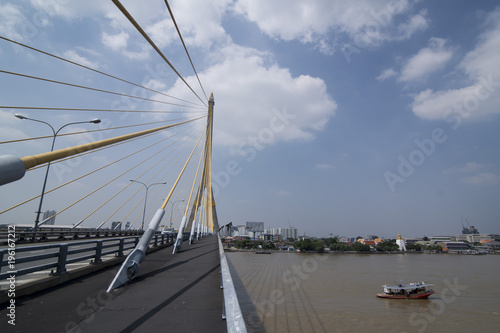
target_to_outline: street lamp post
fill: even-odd
[[[169,228],[172,228],[172,218],[173,208],[175,204],[175,203],[179,202],[183,202],[185,200],[178,200],[174,202],[171,202],[171,210],[170,223]]]
[[[144,202],[143,217],[141,226],[141,230],[144,230],[145,215],[147,200],[148,191],[150,186],[161,184],[166,184],[166,182],[156,183],[155,183],[148,185],[139,181],[134,180],[130,180],[131,182],[135,182],[143,185],[146,189],[145,201]]]
[[[59,128],[57,131],[47,122],[31,118],[19,114],[15,114],[15,118],[16,117],[22,120],[29,120],[42,123],[48,125],[51,129],[53,133],[53,138],[51,148],[51,153],[53,151],[55,143],[56,138],[59,132],[65,127],[71,125],[77,124],[90,123],[97,124],[101,122],[100,118],[95,118],[89,121],[85,121],[75,122],[68,123]],[[42,209],[42,206],[45,190],[48,177],[50,165],[50,162],[48,162],[47,166],[41,194],[40,199],[38,210],[36,213],[36,217],[35,221],[34,232],[36,232],[38,228],[39,220]]]

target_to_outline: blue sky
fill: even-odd
[[[499,233],[500,164],[499,153],[500,57],[500,8],[492,1],[289,1],[223,0],[209,1],[169,1],[206,92],[215,95],[213,170],[218,215],[221,223],[243,224],[247,221],[261,221],[272,227],[296,226],[301,234],[324,236],[330,234],[352,236],[372,234],[393,238],[398,232],[407,237],[459,234],[463,217],[484,233]],[[47,1],[5,1],[0,5],[1,35],[196,103],[196,97],[175,76],[111,2]],[[109,108],[121,103],[115,98],[28,82],[1,73],[1,105],[64,105]],[[94,76],[0,40],[1,69],[131,93],[130,86]],[[139,3],[128,1],[122,2],[196,91],[203,97],[163,1],[150,0]],[[90,116],[105,118],[115,126],[125,126],[150,119],[163,120],[161,115],[77,114],[67,112],[23,111],[25,115],[46,119],[59,124]],[[47,134],[47,129],[14,119],[15,109],[0,109],[2,141]],[[0,188],[4,208],[39,190],[35,176]],[[0,145],[0,154],[26,155],[46,151],[47,142]],[[35,204],[0,215],[0,222],[21,222],[33,220]],[[130,108],[164,110],[158,103],[136,102]],[[98,199],[73,210],[75,218],[97,205]],[[46,203],[54,208],[65,198],[55,196]],[[74,167],[79,173],[93,166],[84,162]],[[148,92],[148,99],[162,97]],[[59,177],[51,175],[54,187]],[[89,225],[98,223],[97,216]]]

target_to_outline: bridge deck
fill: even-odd
[[[56,288],[16,300],[16,325],[12,326],[7,323],[7,310],[4,306],[0,312],[0,332],[26,332],[35,330],[41,332],[154,332],[163,331],[194,332],[226,332],[226,323],[222,319],[222,296],[217,237],[211,236],[192,245],[184,244],[180,253],[171,255],[172,247],[149,254],[142,264],[139,276],[131,283],[110,293],[104,292],[120,267],[116,266],[73,281]]]

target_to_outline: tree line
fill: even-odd
[[[295,249],[306,252],[312,252],[323,253],[327,247],[330,251],[339,252],[367,252],[371,251],[370,245],[360,243],[356,241],[356,242],[349,244],[343,242],[339,242],[337,238],[309,239],[308,238],[292,242]],[[275,250],[276,248],[275,243],[262,241],[263,240],[256,241],[248,239],[234,241],[234,247],[241,249],[256,249]],[[374,250],[380,252],[392,252],[399,251],[399,247],[396,243],[396,239],[379,242],[374,248]],[[407,244],[406,246],[407,250],[417,252],[426,251],[441,252],[441,247],[437,245],[430,246],[426,246],[418,244]]]

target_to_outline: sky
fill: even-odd
[[[317,0],[311,1],[213,0],[168,1],[207,96],[213,91],[215,101],[212,173],[219,224],[241,225],[248,221],[264,222],[267,227],[296,227],[301,235],[324,237],[329,235],[394,237],[399,233],[406,237],[460,234],[463,223],[475,226],[482,233],[500,233],[500,116],[500,6],[494,1]],[[194,103],[200,101],[151,47],[111,1],[41,0],[6,1],[0,3],[0,35]],[[124,99],[34,82],[0,72],[1,106],[39,105],[164,110],[164,105],[148,101],[124,102]],[[138,89],[94,75],[0,39],[0,69],[132,94]],[[181,44],[163,0],[132,1],[126,0],[122,3],[200,97],[204,96]],[[161,114],[89,114],[47,111],[20,110],[0,107],[0,141],[47,135],[47,127],[14,118],[15,112],[60,124],[85,117],[101,117],[114,126],[125,126],[150,120],[165,120]],[[42,170],[30,177],[1,187],[2,209],[40,192]],[[0,145],[0,153],[21,156],[47,151],[48,141]],[[35,202],[0,216],[0,223],[28,223],[34,219]],[[101,154],[71,167],[81,172],[119,153]],[[78,219],[97,204],[92,201],[73,209],[71,215]],[[70,195],[62,193],[45,200],[54,210]],[[50,174],[49,188],[62,181],[56,170]],[[162,94],[140,91],[146,99],[162,99]],[[77,192],[89,183],[76,182],[70,191]],[[63,143],[69,147],[78,136]],[[77,125],[81,131],[92,125]],[[96,226],[98,217],[88,223]]]

